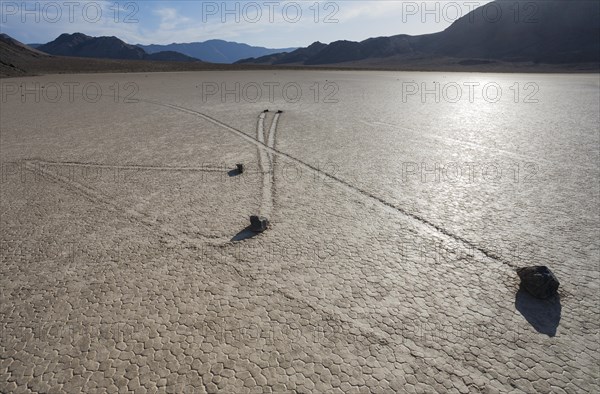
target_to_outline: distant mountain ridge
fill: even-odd
[[[369,61],[370,66],[376,65],[378,60],[395,59],[400,62],[406,59],[427,57],[434,58],[448,57],[462,59],[473,62],[482,61],[526,62],[556,64],[600,62],[600,2],[575,0],[523,0],[519,2],[512,0],[497,0],[491,5],[500,11],[501,18],[494,20],[487,14],[489,5],[482,6],[461,17],[445,30],[438,33],[416,36],[402,35],[372,38],[360,42],[346,41],[336,41],[328,45],[317,42],[306,48],[301,48],[292,52],[241,60],[237,64],[266,64],[327,65]],[[522,11],[526,5],[534,8],[535,13],[517,15],[514,11],[515,4],[519,4]]]
[[[39,46],[36,49],[45,53],[57,56],[97,58],[125,60],[153,60],[166,61],[189,62],[199,61],[200,60],[180,53],[172,51],[166,51],[149,54],[143,49],[134,45],[128,44],[116,37],[93,37],[80,33],[68,34],[66,33],[61,35],[53,41]]]
[[[298,48],[285,48],[275,49],[252,46],[246,44],[221,40],[209,40],[204,42],[180,43],[174,43],[166,45],[144,45],[138,44],[137,46],[145,50],[146,52],[151,54],[162,51],[174,51],[209,62],[216,63],[235,63],[241,59],[266,56],[277,53],[286,52],[290,52]]]

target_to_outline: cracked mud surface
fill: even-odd
[[[552,94],[552,76],[539,81],[545,100],[534,109],[511,105],[459,110],[457,118],[418,117],[424,124],[396,127],[400,119],[367,99],[376,92],[392,95],[392,81],[405,74],[324,72],[300,73],[244,72],[148,75],[48,76],[17,81],[96,81],[107,87],[115,81],[139,83],[139,103],[125,104],[104,96],[99,102],[23,103],[15,96],[2,103],[1,130],[2,177],[1,196],[0,392],[334,393],[468,392],[593,392],[598,390],[598,214],[598,191],[587,181],[598,180],[596,115],[580,125],[577,144],[558,134],[545,135],[546,144],[537,150],[521,142],[521,134],[503,136],[493,131],[494,110],[552,113],[565,99]],[[278,98],[272,103],[200,102],[197,81],[223,79],[253,81],[299,81],[308,90],[314,80],[337,80],[340,86],[340,107],[305,100],[292,104]],[[403,182],[402,166],[395,162],[449,162],[454,154],[482,160],[533,162],[539,166],[536,182],[422,183],[414,176]],[[562,281],[554,336],[539,333],[519,310],[515,266],[548,263]],[[272,227],[264,233],[235,242],[231,238],[247,226],[250,214],[268,215]],[[412,111],[443,114],[453,108],[419,103]],[[557,151],[581,153],[568,162],[556,160]],[[361,86],[367,97],[353,102],[365,74],[373,78]],[[242,175],[230,174],[236,163],[246,164]],[[476,131],[485,127],[489,140],[480,141]],[[548,119],[566,128],[572,120]]]

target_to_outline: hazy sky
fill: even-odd
[[[327,43],[342,39],[358,41],[371,37],[404,34],[415,35],[440,31],[449,26],[452,22],[472,9],[490,2],[490,0],[474,1],[403,1],[399,0],[283,1],[201,1],[197,0],[177,1],[59,1],[1,1],[1,31],[25,43],[44,43],[52,40],[62,33],[80,32],[94,36],[116,36],[129,43],[162,44],[220,39],[270,47],[285,47],[306,46],[315,41]]]

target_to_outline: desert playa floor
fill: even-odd
[[[197,88],[202,81],[241,78],[247,81],[305,78],[306,98],[313,80],[335,80],[335,72],[281,72],[228,73],[112,74],[31,77],[4,81],[28,86],[93,82],[101,85],[104,95],[95,102],[65,96],[54,102],[14,93],[2,98],[1,142],[0,385],[0,392],[269,393],[592,392],[598,389],[598,270],[578,263],[598,255],[594,247],[572,265],[557,263],[552,267],[562,281],[560,300],[536,301],[518,291],[517,262],[479,246],[482,242],[427,215],[422,203],[402,204],[385,193],[390,177],[372,170],[385,153],[386,142],[360,143],[342,132],[344,117],[359,124],[351,110],[331,120],[329,106],[304,99],[292,104],[278,97],[272,102],[202,101]],[[256,236],[245,229],[252,214],[268,216],[272,227]],[[136,84],[135,103],[123,102],[130,82]],[[234,172],[236,163],[245,163],[244,174]],[[113,96],[115,83],[125,91]],[[350,71],[339,80],[355,78]],[[357,130],[374,123],[367,119]],[[459,208],[447,215],[461,215]]]

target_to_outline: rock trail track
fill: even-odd
[[[263,152],[268,153],[270,162],[272,156],[279,156],[313,173],[324,176],[336,182],[338,185],[351,192],[370,199],[385,206],[406,217],[417,221],[433,230],[462,243],[469,248],[476,250],[486,257],[507,265],[513,268],[517,268],[517,265],[471,242],[460,235],[452,233],[441,226],[391,203],[380,197],[368,191],[362,189],[339,177],[322,170],[290,154],[281,151],[275,148],[275,136],[279,114],[276,114],[269,135],[269,144],[265,143],[264,128],[264,113],[259,116],[257,135],[258,137],[254,138],[241,131],[215,118],[198,111],[176,105],[162,103],[151,100],[140,100],[142,101],[170,108],[200,117],[213,123],[257,146],[259,150],[259,156]],[[270,192],[264,193],[269,187],[263,185],[263,202],[267,207],[272,194]],[[266,170],[262,167],[261,171],[266,174],[273,169],[269,168]],[[260,162],[265,163],[266,159],[261,159]]]

